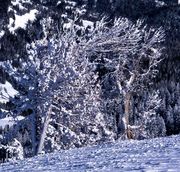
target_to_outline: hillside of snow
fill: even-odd
[[[169,171],[174,172],[178,172],[180,168],[180,135],[172,136],[171,137],[159,138],[148,140],[137,141],[133,140],[129,141],[120,141],[109,143],[104,144],[96,146],[92,146],[84,148],[75,149],[37,156],[33,158],[25,159],[21,161],[16,161],[8,163],[2,164],[0,167],[0,172],[18,172],[23,171],[30,172],[42,172],[46,171],[51,172],[51,171],[56,172],[88,172],[92,171],[93,172],[97,171],[98,172],[103,171],[101,172],[132,171],[162,172]]]

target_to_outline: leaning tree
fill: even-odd
[[[123,18],[114,21],[113,26],[109,28],[106,27],[106,23],[102,20],[102,21],[98,23],[94,31],[91,35],[91,39],[85,44],[84,49],[85,54],[91,59],[93,56],[92,64],[96,64],[103,59],[105,68],[111,68],[112,70],[108,72],[103,76],[103,80],[110,76],[115,76],[120,96],[122,94],[124,105],[124,114],[121,120],[124,126],[124,134],[127,139],[132,137],[131,129],[132,127],[129,122],[130,110],[130,106],[133,95],[135,93],[137,94],[144,90],[149,84],[153,82],[153,78],[157,75],[158,71],[157,67],[163,59],[162,56],[164,33],[162,28],[149,28],[142,23],[144,22],[139,20],[134,24],[127,19]]]
[[[30,48],[33,52],[32,57],[35,61],[37,75],[36,79],[38,83],[36,87],[38,95],[34,98],[38,100],[37,110],[38,109],[39,117],[43,118],[42,127],[37,153],[41,153],[44,147],[45,141],[47,137],[48,129],[52,120],[54,120],[55,124],[58,126],[58,130],[64,130],[61,128],[65,128],[65,130],[70,131],[73,125],[76,125],[79,121],[82,126],[89,123],[96,123],[89,120],[93,119],[93,116],[95,113],[94,120],[99,111],[99,103],[94,100],[98,97],[97,93],[98,87],[94,86],[97,78],[96,76],[92,71],[93,65],[91,65],[85,55],[83,54],[84,50],[84,46],[87,41],[85,34],[78,38],[77,35],[77,31],[75,27],[74,21],[73,20],[69,29],[66,33],[58,32],[58,34],[53,35],[45,37],[44,40],[40,40],[32,43]],[[72,126],[66,126],[66,124],[62,124],[62,122],[58,119],[62,119],[63,114],[67,114],[72,117],[77,116],[75,120],[70,122]],[[86,140],[83,138],[79,138],[79,140]],[[50,21],[45,21],[48,25]],[[69,123],[66,120],[65,123]],[[94,127],[98,127],[96,124]],[[83,46],[80,44],[83,43]],[[94,140],[99,139],[95,138]]]

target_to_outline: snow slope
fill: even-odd
[[[178,136],[174,136],[163,138],[158,138],[150,140],[136,141],[121,141],[113,143],[107,143],[102,145],[83,148],[69,150],[67,151],[62,151],[54,153],[23,160],[2,164],[0,168],[0,171],[5,172],[16,172],[23,171],[30,172],[52,171],[57,172],[69,171],[73,172],[98,171],[108,172],[109,171],[113,172],[120,171],[138,171],[161,172],[170,171],[176,172],[180,171],[180,135],[176,135]]]
[[[21,116],[17,116],[15,120],[13,117],[8,117],[0,119],[0,127],[2,127],[4,129],[6,125],[10,125],[8,126],[11,127],[19,121],[24,119],[25,118]]]
[[[5,84],[0,83],[0,103],[7,103],[11,97],[14,97],[17,93],[18,95],[18,91],[14,89],[12,85],[7,81],[6,80]]]

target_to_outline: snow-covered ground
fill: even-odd
[[[6,80],[5,84],[0,83],[0,103],[7,103],[9,100],[9,98],[14,97],[17,93],[18,95],[18,91],[14,89],[12,85],[7,81]]]
[[[15,123],[16,125],[17,121],[23,120],[25,118],[21,116],[17,116],[15,119],[12,117],[8,117],[0,119],[0,128],[1,126],[3,130],[7,124],[8,125],[10,126],[8,127],[12,127]]]
[[[49,171],[64,172],[62,171],[81,172],[90,171],[105,172],[112,171],[110,172],[132,171],[130,172],[137,171],[162,172],[168,171],[179,172],[180,170],[180,135],[176,135],[178,136],[174,136],[163,138],[158,138],[150,140],[136,141],[118,141],[114,143],[108,143],[97,146],[88,147],[63,151],[27,159],[21,161],[17,161],[3,164],[0,167],[0,171],[5,172],[12,172],[27,171],[25,172]]]

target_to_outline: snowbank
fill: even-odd
[[[144,171],[148,172],[157,171],[169,171],[178,172],[180,168],[180,135],[176,135],[178,136],[174,136],[163,138],[158,138],[150,140],[134,141],[136,140],[126,141],[121,141],[113,143],[107,143],[102,145],[83,148],[69,150],[67,151],[61,151],[56,153],[48,154],[41,156],[37,156],[33,158],[22,160],[24,161],[17,161],[9,163],[3,164],[0,167],[0,171],[6,172],[10,171],[12,172],[21,171],[42,172],[46,171],[51,172],[49,171],[58,172],[56,171],[65,172],[100,172],[139,171],[137,172]]]
[[[12,85],[7,81],[6,80],[5,84],[0,83],[0,103],[7,103],[11,97],[13,97],[18,94],[18,91],[14,89]]]

